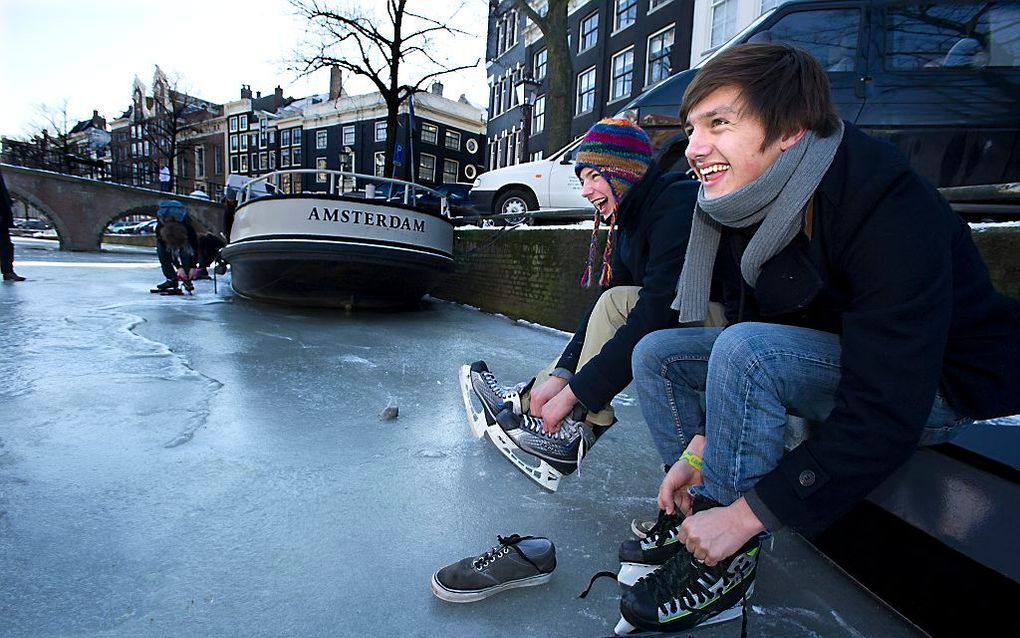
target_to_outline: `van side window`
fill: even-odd
[[[861,12],[856,9],[831,9],[794,12],[783,17],[767,30],[767,41],[793,45],[809,52],[819,60],[828,72],[854,72],[857,55],[861,18]]]
[[[886,65],[887,69],[903,71],[939,69],[957,69],[1020,66],[1020,2],[990,2],[974,4],[947,3],[889,7],[886,22]]]

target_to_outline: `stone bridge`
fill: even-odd
[[[190,217],[201,227],[213,232],[223,231],[223,207],[218,203],[199,198],[164,193],[150,189],[116,184],[35,169],[3,164],[0,169],[12,198],[36,208],[48,218],[57,232],[62,250],[81,251],[99,251],[104,230],[113,220],[129,215],[155,215],[159,201],[170,199],[177,200],[187,207]]]

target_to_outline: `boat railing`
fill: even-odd
[[[300,168],[274,171],[252,179],[239,189],[237,195],[238,206],[255,199],[293,194],[328,195],[355,197],[371,201],[382,201],[426,208],[438,208],[438,212],[445,218],[450,218],[448,202],[444,194],[429,187],[401,180],[340,170]],[[326,190],[307,190],[303,188],[305,175],[315,175],[315,186],[323,186]]]

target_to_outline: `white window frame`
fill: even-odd
[[[531,135],[535,135],[544,131],[545,115],[546,97],[544,94],[536,97],[532,112]]]
[[[581,19],[578,26],[578,53],[582,53],[593,48],[598,45],[599,27],[599,11],[596,10]],[[585,28],[586,24],[594,18],[595,23],[593,32],[595,37],[588,46],[585,46],[586,36],[593,35],[590,31],[586,33]]]
[[[385,151],[376,151],[373,155],[373,162],[374,170],[373,174],[378,177],[384,176],[385,168]]]
[[[596,64],[576,75],[575,102],[575,116],[592,112],[594,109],[597,85],[597,71]],[[582,92],[582,78],[591,73],[590,92],[592,97],[591,103],[587,109],[582,110],[582,95],[587,94],[589,91]]]
[[[285,168],[290,167],[291,163],[291,159],[290,147],[281,149],[280,154],[280,167]]]
[[[269,170],[272,171],[276,169],[276,151],[270,151],[268,155],[269,163]]]
[[[239,156],[240,164],[240,173],[249,173],[248,154],[244,154]]]
[[[238,131],[247,131],[249,127],[249,117],[247,113],[238,116]]]
[[[422,122],[420,136],[421,142],[436,145],[438,142],[438,135],[439,129],[437,125],[425,122]],[[426,132],[428,130],[430,139],[426,139]]]
[[[342,146],[354,146],[355,142],[355,125],[346,125],[342,127]]]
[[[444,136],[444,144],[445,148],[460,151],[462,139],[461,132],[447,129]],[[451,139],[455,139],[455,144],[451,144]]]
[[[442,183],[454,183],[458,181],[460,176],[460,164],[457,160],[449,159],[444,159],[443,164]],[[453,169],[453,179],[450,181],[446,181],[449,174],[448,167],[452,165]]]
[[[633,1],[634,13],[634,19],[630,22],[624,25],[620,26],[620,12],[619,8],[621,0],[614,0],[614,16],[613,21],[614,25],[613,36],[636,23],[638,19],[638,0],[623,0],[629,2]]]
[[[376,121],[374,130],[375,132],[374,136],[375,142],[386,142],[386,123],[385,119],[380,121]]]
[[[326,157],[316,157],[316,171],[324,171],[328,169],[328,161]],[[316,172],[316,184],[325,184],[328,180],[328,174],[324,172]]]
[[[419,179],[435,183],[435,172],[437,159],[435,155],[424,153],[419,153],[418,177]],[[431,173],[427,177],[425,171],[426,168],[423,163],[426,158],[431,158],[432,162]]]
[[[610,94],[608,102],[611,103],[630,96],[633,92],[634,86],[634,48],[634,44],[618,52],[611,57],[610,70],[609,91]],[[617,80],[616,60],[630,53],[630,68],[626,75],[629,75],[628,90],[620,94],[616,94]]]
[[[205,150],[204,146],[196,146],[194,150],[195,156],[195,176],[201,178],[205,177]]]
[[[238,131],[238,116],[231,116],[229,119],[229,132],[233,133]],[[135,127],[133,125],[132,129],[133,131]]]
[[[737,4],[736,0],[711,0],[710,5],[709,36],[709,44],[710,48],[714,49],[720,46],[729,40],[736,32],[737,8]],[[721,20],[720,39],[716,39],[716,17],[720,14],[721,9]]]
[[[316,132],[316,150],[325,150],[328,145],[328,133],[326,129],[318,129]]]
[[[264,151],[259,154],[259,170],[262,171],[268,170],[268,153]]]
[[[291,132],[291,142],[292,146],[300,146],[302,143],[302,128],[294,128]]]
[[[233,175],[239,172],[239,157],[235,155],[230,157],[230,171]]]
[[[346,171],[352,173],[356,173],[356,155],[353,150],[348,153],[342,151],[339,155],[339,167],[341,171]],[[345,176],[342,179],[342,187],[345,192],[353,191],[357,186],[355,177]],[[348,168],[345,164],[345,158],[349,158],[350,162],[350,166]]]
[[[670,72],[664,77],[653,81],[651,78],[651,66],[652,40],[664,35],[668,32],[672,34],[672,41],[669,45],[671,48],[675,43],[676,34],[675,31],[675,23],[671,23],[670,25],[648,36],[646,43],[645,85],[645,88],[661,81],[672,74],[672,63],[670,63]]]
[[[249,139],[247,133],[239,136],[240,147],[240,151],[247,151],[249,147]]]
[[[303,157],[302,148],[299,146],[295,148],[292,148],[291,157],[291,166],[294,167],[299,167],[299,168],[303,166]]]
[[[548,54],[547,48],[543,48],[542,50],[535,53],[533,57],[532,66],[535,81],[541,81],[547,76]]]
[[[281,146],[291,146],[291,131],[288,129],[284,129],[286,130],[281,131]]]
[[[674,0],[649,0],[647,14],[650,14],[673,1]]]
[[[238,152],[239,148],[239,144],[238,135],[234,134],[235,135],[230,135],[229,140],[229,150],[232,152]]]

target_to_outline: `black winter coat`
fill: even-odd
[[[636,184],[620,206],[616,239],[611,261],[613,275],[609,286],[640,286],[639,300],[628,316],[627,321],[591,360],[570,380],[570,387],[581,403],[590,410],[603,410],[632,380],[631,355],[638,341],[650,332],[677,325],[677,313],[670,308],[675,292],[676,283],[684,261],[699,184],[680,173],[664,173],[654,165],[641,181]],[[584,317],[556,366],[575,372],[593,306]],[[595,263],[592,276],[598,277],[599,268]]]
[[[743,318],[819,329],[840,335],[842,375],[832,412],[805,443],[785,455],[777,467],[758,481],[749,500],[765,504],[775,518],[809,535],[818,534],[883,481],[914,452],[938,389],[959,415],[980,419],[1020,413],[1020,302],[996,293],[967,226],[938,193],[911,169],[905,157],[891,145],[872,139],[849,124],[832,164],[815,193],[811,238],[803,234],[764,265],[753,292],[744,284]],[[746,235],[728,230],[722,248],[736,263],[746,243]]]

